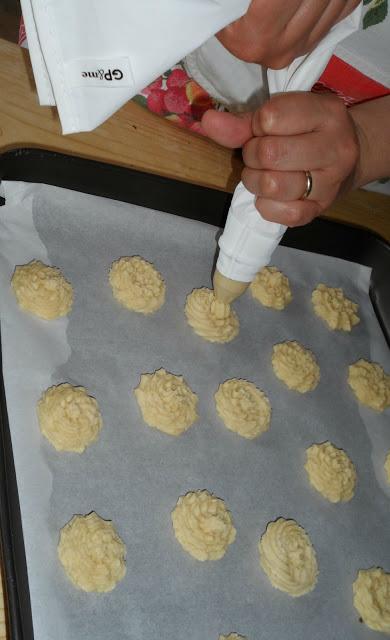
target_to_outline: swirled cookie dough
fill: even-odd
[[[15,294],[18,303],[21,309],[46,320],[54,319],[66,315],[71,311],[73,303],[73,289],[71,284],[65,279],[60,270],[56,267],[48,266],[37,260],[33,260],[29,263],[21,266],[16,266],[11,281],[11,286]]]
[[[390,406],[390,375],[386,374],[381,365],[361,359],[349,367],[348,383],[359,402],[377,411],[381,412]]]
[[[359,570],[358,576],[353,584],[353,602],[362,619],[367,626],[374,630],[390,634],[390,573],[386,573],[382,568],[372,568],[367,570]]]
[[[290,519],[278,518],[277,520],[268,524],[265,532],[259,542],[260,564],[274,587],[285,592],[294,597],[301,596],[313,590],[317,581],[318,569],[315,551],[305,530],[295,521]]]
[[[134,392],[144,420],[148,425],[170,435],[179,436],[184,432],[198,419],[197,408],[198,398],[182,377],[169,373],[163,368],[153,373],[141,375],[140,383]]]
[[[314,444],[306,450],[307,458],[305,466],[309,479],[311,485],[328,500],[333,503],[349,501],[353,497],[356,483],[356,471],[353,463],[345,452],[328,441],[320,444]]]
[[[255,277],[250,286],[250,290],[253,297],[266,307],[272,308],[278,310],[282,310],[293,300],[288,278],[280,271],[275,267],[271,266],[269,267],[264,267]]]
[[[231,308],[229,304],[225,304],[217,300],[212,290],[205,288],[195,289],[187,296],[185,308],[185,314],[189,324],[195,332],[206,340],[212,342],[226,343],[234,339],[237,335],[239,331],[239,321],[237,315]]]
[[[358,310],[358,305],[345,297],[343,289],[330,287],[320,283],[312,293],[312,302],[315,314],[322,318],[332,330],[341,330],[350,332],[352,328],[360,322],[360,318],[357,314]]]
[[[219,640],[247,640],[247,638],[237,633],[231,633],[227,635],[221,635],[219,636]]]
[[[107,592],[113,590],[116,585],[126,575],[126,550],[125,545],[117,533],[112,522],[104,520],[94,512],[87,515],[76,515],[61,529],[58,550],[59,559],[67,575],[75,586],[87,592]]]
[[[227,428],[248,439],[253,439],[269,429],[271,414],[271,406],[267,396],[252,383],[241,379],[230,379],[221,384],[215,394],[215,400],[217,412],[222,419]]]
[[[68,451],[82,453],[86,447],[96,440],[102,427],[102,419],[97,401],[89,395],[84,387],[78,387],[65,383],[50,388],[45,391],[38,402],[37,411],[40,428],[42,433],[58,451]]]
[[[294,340],[277,344],[273,347],[272,364],[275,375],[287,385],[291,389],[304,393],[315,389],[319,382],[320,378],[320,370],[313,353]]]
[[[390,484],[390,450],[389,450],[386,457],[384,465],[385,472],[386,474],[387,480]]]
[[[145,314],[155,313],[163,304],[165,300],[165,293],[166,289],[164,281],[161,275],[151,263],[138,256],[131,257],[121,257],[112,264],[109,275],[109,279],[115,299],[122,305],[128,309],[137,312]]]
[[[176,538],[185,551],[199,561],[218,560],[224,556],[229,545],[233,543],[236,537],[236,532],[230,512],[226,509],[224,501],[205,490],[190,492],[179,498],[176,506],[172,513],[172,522]]]

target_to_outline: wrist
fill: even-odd
[[[361,187],[371,180],[367,176],[367,162],[370,150],[369,139],[364,125],[365,123],[364,113],[357,107],[351,107],[349,110],[349,114],[352,121],[355,132],[358,145],[358,158],[353,172],[351,176],[350,185],[350,189],[353,190]]]
[[[353,182],[353,188],[361,187],[372,181],[384,178],[390,175],[390,128],[388,124],[390,108],[390,95],[374,99],[349,108],[349,114],[353,122],[359,143],[359,158],[357,165]]]

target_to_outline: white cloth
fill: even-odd
[[[221,45],[217,38],[214,36],[186,57],[184,63],[189,76],[193,78],[214,98],[232,111],[248,111],[256,108],[269,97],[266,75],[266,70],[256,63],[247,63],[237,58]]]
[[[268,70],[267,74],[269,90],[270,94],[288,91],[309,91],[321,75],[326,67],[338,44],[350,35],[357,31],[361,21],[362,7],[361,3],[350,15],[334,26],[325,37],[321,40],[313,51],[296,59],[286,68],[278,71]]]
[[[386,87],[390,88],[390,12],[388,12],[382,21],[359,30],[359,31],[340,43],[336,49],[335,54],[344,61],[370,78]],[[365,7],[366,14],[375,9],[372,3]]]
[[[225,26],[244,14],[251,0],[110,0],[21,0],[33,70],[41,105],[57,105],[63,133],[93,130],[154,79]]]

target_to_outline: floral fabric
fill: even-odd
[[[221,109],[221,107],[201,86],[188,76],[183,64],[179,63],[173,68],[161,76],[147,87],[138,95],[133,100],[138,103],[180,127],[186,128],[197,133],[201,133],[200,120],[207,109]]]

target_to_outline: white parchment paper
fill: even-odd
[[[229,345],[209,344],[194,334],[187,324],[183,311],[186,295],[195,287],[210,286],[217,231],[216,227],[129,205],[47,186],[5,182],[6,205],[0,209],[0,281],[2,352],[7,402],[21,507],[36,640],[217,640],[219,634],[237,630],[250,640],[361,639],[373,637],[352,606],[352,584],[358,569],[379,565],[390,572],[390,492],[382,466],[390,444],[389,410],[381,415],[359,406],[347,384],[347,366],[361,357],[376,360],[389,372],[390,356],[368,297],[370,269],[335,259],[284,248],[278,248],[273,262],[290,276],[294,299],[284,312],[266,310],[247,294],[234,305],[241,321],[240,335]],[[127,547],[127,575],[112,593],[101,595],[87,594],[74,588],[59,565],[56,552],[59,529],[75,514],[93,511],[114,522]],[[100,403],[104,424],[100,438],[82,455],[57,453],[40,434],[35,411],[36,402],[46,387],[65,381],[86,386]],[[268,522],[280,516],[295,518],[308,531],[317,553],[320,572],[316,590],[296,600],[272,588],[258,563],[257,543]],[[173,537],[170,514],[180,494],[203,487],[224,498],[237,527],[237,539],[221,561],[199,563],[184,552]],[[198,395],[200,420],[177,440],[144,425],[133,394],[141,374],[163,367],[184,377]],[[59,267],[75,288],[74,308],[68,319],[45,322],[21,312],[8,285],[15,266],[35,258]],[[273,408],[271,429],[256,441],[247,441],[226,430],[216,414],[213,397],[219,383],[231,377],[244,377],[267,392]],[[149,318],[123,309],[113,299],[108,282],[109,265],[120,256],[137,254],[151,260],[164,276],[167,286],[166,304]],[[349,504],[331,505],[310,487],[303,467],[306,447],[327,439],[346,450],[358,468],[357,494]],[[288,339],[297,339],[316,353],[321,369],[321,383],[315,391],[303,396],[290,391],[274,377],[270,361],[273,344]],[[312,313],[310,292],[320,282],[343,287],[347,295],[360,304],[361,323],[349,334],[331,331]]]

